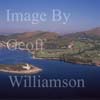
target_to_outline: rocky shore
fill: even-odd
[[[35,74],[42,71],[42,69],[34,66],[32,65],[28,65],[31,66],[30,69],[26,69],[25,68],[25,64],[20,64],[12,65],[8,65],[0,64],[0,72],[4,72],[18,74]],[[23,68],[23,66],[24,66],[24,67]],[[26,67],[27,68],[27,65]]]

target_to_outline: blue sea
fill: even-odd
[[[41,68],[43,69],[43,71],[39,73],[35,74],[32,74],[37,76],[40,75],[42,79],[43,78],[50,79],[56,78],[55,79],[59,78],[60,79],[80,79],[84,79],[85,83],[85,87],[83,88],[72,88],[68,87],[66,88],[27,88],[19,87],[21,88],[15,87],[11,87],[11,84],[9,80],[8,76],[12,75],[16,75],[18,74],[14,74],[8,73],[0,72],[0,97],[15,98],[74,98],[95,97],[100,97],[100,68],[96,66],[84,65],[68,63],[61,61],[53,60],[37,59],[33,59],[31,54],[30,54],[26,51],[22,51],[18,50],[14,51],[10,51],[6,49],[0,49],[0,64],[15,64],[24,63],[28,63]],[[18,76],[20,76],[19,74]]]

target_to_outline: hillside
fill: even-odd
[[[62,37],[64,38],[72,40],[81,39],[98,39],[99,41],[100,37],[100,27],[99,27],[97,28],[96,28],[86,31],[73,33],[65,35]]]
[[[58,39],[63,41],[63,40],[67,39],[68,40],[75,40],[81,38],[89,38],[94,39],[95,38],[99,39],[100,37],[100,27],[96,28],[95,28],[87,31],[79,32],[72,33],[64,35],[60,36],[62,35],[58,36],[60,35],[54,32],[47,32],[39,31],[31,32],[17,33],[19,34],[15,33],[17,34],[4,35],[0,35],[0,40],[15,39],[25,41],[32,41],[38,39],[36,38],[40,38],[50,40],[58,40]]]
[[[98,27],[93,29],[92,29],[88,31],[86,31],[87,36],[88,35],[91,35],[100,36],[100,27]]]
[[[63,35],[59,35],[58,33],[52,32],[45,32],[41,31],[29,32],[19,33],[7,35],[0,35],[0,41],[6,41],[10,39],[15,39],[19,41],[28,42],[30,41],[34,43],[36,40],[36,39],[40,39],[38,38],[45,40],[45,43],[46,47],[50,46],[48,47],[52,48],[52,46],[56,48],[60,48],[66,46],[72,41],[76,42],[75,41],[89,40],[93,40],[100,41],[100,28],[98,27],[99,28],[95,28],[87,31],[81,32],[72,33]]]
[[[36,40],[37,39],[41,39],[45,40],[44,45],[43,45],[45,49],[42,51],[37,51],[35,52],[35,56],[38,58],[55,59],[58,59],[69,62],[85,64],[91,64],[100,65],[100,32],[100,28],[97,28],[89,30],[88,31],[72,33],[64,35],[60,35],[54,32],[42,32],[44,31],[28,32],[23,33],[8,35],[0,35],[0,41],[6,41],[10,39],[16,39],[18,41],[22,41],[26,43],[31,41],[33,44]],[[70,47],[69,49],[69,45],[73,45]]]

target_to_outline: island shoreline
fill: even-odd
[[[35,74],[38,73],[42,71],[42,69],[38,67],[32,66],[32,68],[28,70],[25,70],[25,69],[19,69],[19,67],[16,67],[16,66],[18,66],[18,65],[13,65],[13,68],[12,65],[3,65],[3,67],[2,68],[0,68],[0,72],[4,72],[4,73],[12,73],[12,74]],[[2,65],[1,65],[2,66]],[[21,67],[21,66],[20,66]],[[15,67],[15,68],[14,68]]]

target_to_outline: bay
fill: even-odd
[[[33,59],[31,55],[26,51],[22,51],[18,50],[14,51],[10,51],[6,49],[0,49],[0,64],[15,64],[24,63],[28,63],[41,68],[43,69],[43,71],[39,73],[35,74],[36,76],[40,75],[42,80],[42,78],[51,79],[58,79],[56,78],[63,79],[80,79],[84,79],[85,83],[85,87],[83,88],[69,88],[71,87],[65,88],[25,88],[21,87],[21,88],[16,87],[12,88],[8,76],[11,75],[18,75],[16,74],[6,73],[0,72],[0,94],[3,94],[0,96],[4,97],[5,95],[10,98],[11,97],[18,97],[39,98],[39,97],[46,98],[57,98],[72,97],[70,98],[79,97],[99,97],[100,95],[100,68],[96,66],[85,65],[75,64],[67,63],[55,60],[37,59]],[[19,74],[18,76],[20,76]],[[51,95],[48,95],[49,94]]]

